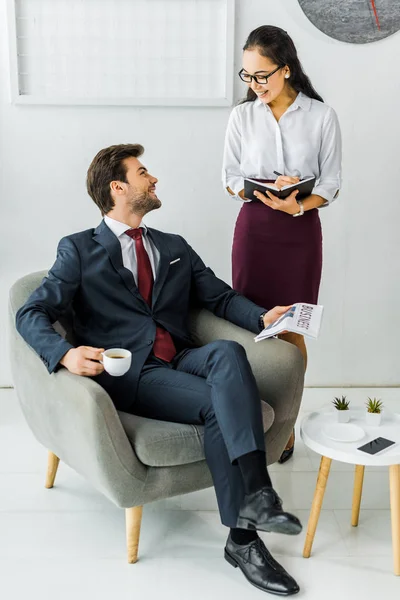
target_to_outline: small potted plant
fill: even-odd
[[[374,426],[379,426],[381,422],[381,415],[383,407],[383,402],[376,398],[368,398],[368,401],[366,402],[367,410],[366,417],[366,421],[367,425]]]
[[[342,398],[336,397],[332,402],[337,411],[337,419],[339,423],[345,423],[349,422],[350,418],[349,407],[350,401],[346,400],[346,396],[340,397]]]

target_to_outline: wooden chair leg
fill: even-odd
[[[353,527],[357,527],[359,522],[359,517],[361,501],[363,485],[365,466],[361,465],[356,465],[355,469],[355,473],[353,494],[352,513],[351,520],[351,524]]]
[[[132,564],[137,562],[138,558],[138,550],[143,506],[139,506],[126,509],[126,535],[127,541],[128,563]]]
[[[48,463],[45,487],[49,489],[53,487],[58,467],[60,459],[53,453],[50,450],[48,453]]]
[[[394,566],[394,574],[400,576],[400,465],[392,465],[390,468],[390,499],[391,511],[392,533],[393,554]]]
[[[321,457],[320,467],[315,491],[310,514],[304,547],[303,552],[303,558],[309,558],[311,553],[312,547],[321,509],[327,483],[329,475],[332,459],[325,457]]]

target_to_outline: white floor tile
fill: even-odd
[[[351,511],[345,511],[335,510],[334,513],[349,554],[355,556],[392,556],[391,518],[389,510],[366,510],[361,508],[358,527],[351,527]]]
[[[229,531],[226,527],[222,525],[217,511],[186,511],[179,510],[175,511],[169,511],[168,518],[168,526],[166,534],[156,548],[152,549],[149,546],[149,551],[153,557],[155,552],[158,556],[197,558],[198,557],[211,556],[220,557],[225,544]]]
[[[302,590],[295,598],[310,600],[354,600],[358,599],[373,600],[378,598],[384,600],[391,600],[399,597],[400,589],[400,579],[392,574],[392,561],[387,557],[366,558],[366,557],[318,558],[312,556],[308,559],[300,558],[293,558],[285,559],[284,566],[296,579]]]
[[[115,558],[124,559],[124,512],[117,509],[111,511],[69,512],[0,512],[0,529],[1,533],[0,554],[0,561],[4,558],[20,558],[25,559],[32,557],[45,560],[56,558],[60,560],[75,558]]]
[[[50,489],[44,488],[45,478],[45,463],[42,474],[28,473],[6,473],[0,474],[0,511],[52,511],[91,510],[108,509],[114,506],[105,496],[95,490],[90,484],[64,464],[60,463],[54,487]]]
[[[89,559],[77,561],[73,560],[60,561],[52,559],[42,561],[32,557],[26,560],[5,559],[0,565],[1,587],[7,600],[22,600],[27,597],[36,600],[85,600],[92,598],[107,600],[114,598],[121,600],[155,600],[161,597],[166,600],[196,600],[229,598],[235,600],[268,598],[248,583],[238,569],[234,569],[221,557],[201,557],[143,559],[135,565],[128,565],[116,560]],[[311,600],[352,600],[356,598],[392,600],[399,596],[400,580],[393,575],[391,561],[387,557],[365,558],[346,557],[342,558],[286,558],[278,560],[298,582],[302,590],[295,598]]]
[[[0,593],[7,600],[22,600],[27,597],[33,600],[86,600],[90,598],[128,600],[185,599],[196,600],[229,598],[236,599],[263,597],[260,591],[250,586],[238,569],[233,569],[222,557],[228,529],[221,525],[213,489],[153,503],[144,508],[138,564],[129,566],[126,561],[124,511],[115,507],[72,470],[61,463],[54,488],[50,491],[44,488],[47,454],[30,433],[12,390],[0,390]],[[294,459],[283,465],[273,465],[270,473],[286,509],[291,510],[303,521],[304,531],[295,537],[262,534],[263,538],[272,553],[299,582],[302,590],[297,597],[312,600],[392,599],[400,596],[400,580],[393,573],[389,501],[389,480],[387,469],[366,469],[359,528],[352,528],[350,523],[354,467],[333,462],[311,558],[301,558],[305,533],[319,466],[320,457],[306,448],[297,435]],[[400,410],[400,390],[369,390],[309,389],[305,391],[301,414],[326,406],[335,395],[345,393],[360,407],[369,394],[382,398],[390,410]]]
[[[339,526],[333,511],[329,510],[322,510],[318,525],[317,534],[314,539],[313,552],[320,557],[328,556],[333,557],[347,556],[349,552],[346,546]],[[297,536],[284,536],[277,534],[261,534],[263,540],[274,556],[297,557],[302,556],[309,515],[309,510],[297,510],[293,511],[303,524],[303,530],[301,534]]]
[[[291,472],[273,473],[271,477],[276,488],[284,503],[285,509],[310,509],[314,494],[317,478],[317,471],[313,472]],[[351,509],[352,503],[354,476],[352,472],[345,472],[331,471],[327,485],[323,505],[323,509]],[[363,507],[371,509],[389,509],[389,482],[388,473],[376,471],[367,473],[364,479],[363,492]]]
[[[123,600],[155,600],[163,595],[163,589],[172,588],[174,582],[168,581],[168,567],[163,564],[163,558],[156,561],[144,560],[134,565],[129,565],[125,562],[120,560],[107,560],[89,557],[79,560],[73,559],[65,559],[61,560],[52,558],[41,560],[34,557],[23,559],[4,559],[0,565],[0,573],[2,597],[7,600],[92,600],[108,600],[112,599]]]

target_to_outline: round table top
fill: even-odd
[[[355,425],[363,429],[365,435],[357,441],[345,442],[334,441],[327,436],[325,432],[327,427],[337,423],[336,409],[328,409],[313,412],[305,416],[301,424],[301,436],[306,446],[323,456],[346,463],[361,465],[379,466],[400,464],[400,414],[394,413],[388,411],[382,412],[382,418],[380,426],[367,426],[365,419],[366,409],[351,409],[349,425]],[[394,441],[395,445],[375,455],[371,455],[356,449],[378,437],[382,437]],[[348,425],[343,423],[342,428]]]

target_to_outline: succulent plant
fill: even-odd
[[[383,402],[380,400],[376,398],[368,398],[368,401],[366,402],[367,410],[370,413],[381,413],[383,406]]]
[[[333,401],[332,402],[334,406],[336,409],[341,411],[345,410],[349,410],[349,406],[350,402],[346,399],[346,395],[341,397],[335,397]]]

